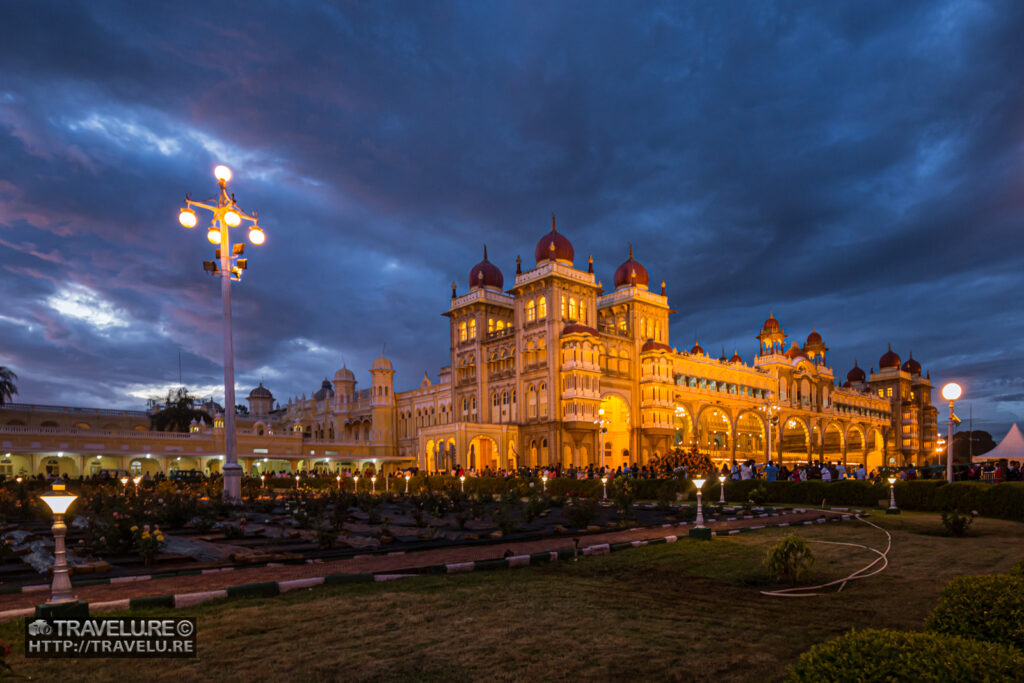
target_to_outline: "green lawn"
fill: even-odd
[[[906,514],[899,516],[874,515],[873,519],[894,532],[890,567],[883,575],[850,584],[842,593],[812,598],[768,598],[757,592],[768,584],[761,563],[767,548],[791,529],[768,529],[706,542],[686,541],[539,567],[297,591],[275,598],[219,602],[165,614],[199,617],[199,660],[24,660],[21,621],[0,626],[0,639],[14,644],[14,668],[42,680],[176,681],[207,680],[421,680],[700,679],[761,681],[781,678],[788,663],[809,646],[855,627],[920,628],[945,583],[956,575],[1003,572],[1024,555],[1024,523],[977,519],[968,538],[943,537],[937,514]],[[856,549],[815,544],[815,580],[837,579],[873,559]],[[856,521],[792,529],[807,539],[844,540],[884,548],[885,534]]]

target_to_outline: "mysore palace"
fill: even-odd
[[[679,351],[669,343],[669,302],[663,285],[651,289],[648,271],[632,254],[614,271],[612,288],[606,291],[595,275],[592,257],[577,268],[574,247],[553,224],[537,242],[532,268],[518,260],[510,289],[500,269],[485,257],[470,270],[465,292],[453,285],[446,312],[450,335],[450,362],[433,382],[426,373],[418,387],[395,392],[392,363],[382,356],[372,363],[370,387],[359,389],[352,371],[343,366],[310,395],[278,402],[262,384],[248,394],[249,414],[237,416],[238,457],[246,472],[358,467],[442,469],[456,464],[480,470],[542,465],[641,464],[677,446],[696,446],[718,460],[771,459],[788,463],[812,459],[864,464],[870,469],[885,464],[923,464],[935,459],[938,411],[931,404],[932,383],[914,358],[904,361],[890,348],[868,372],[855,365],[840,383],[828,364],[828,348],[820,334],[812,330],[801,344],[790,340],[779,321],[770,315],[757,333],[758,351],[749,363],[738,354],[713,358],[698,343]],[[150,431],[148,412],[8,403],[0,412],[0,474],[91,474],[105,468],[138,473],[183,469],[218,471],[224,452],[223,416],[215,414],[213,426],[196,425],[187,433]]]

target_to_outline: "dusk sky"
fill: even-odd
[[[238,401],[261,379],[278,400],[312,392],[344,362],[366,387],[369,365],[383,348],[396,367],[396,389],[410,388],[448,362],[447,308],[453,280],[462,294],[484,245],[511,285],[517,254],[532,268],[534,244],[549,229],[553,212],[584,270],[589,253],[606,288],[631,243],[655,284],[664,279],[673,309],[671,345],[754,357],[757,333],[770,310],[799,344],[814,328],[823,335],[836,376],[874,365],[890,344],[905,360],[911,350],[937,385],[958,379],[968,399],[957,412],[1000,439],[1024,407],[1024,2],[635,3],[629,2],[114,3],[5,2],[0,29],[0,363],[19,374],[20,402],[132,409],[178,384],[178,352],[185,386],[222,398],[220,285],[200,267],[213,253],[203,230],[181,229],[176,217],[186,191],[201,199],[215,194],[214,164],[229,164],[240,206],[259,211],[268,242],[248,249],[249,271],[233,291]]]

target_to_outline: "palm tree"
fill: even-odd
[[[17,376],[13,371],[6,367],[0,365],[0,407],[10,402],[11,398],[19,392],[15,383]]]
[[[196,398],[190,394],[186,388],[182,387],[176,390],[169,390],[162,409],[151,415],[151,429],[159,431],[167,431],[188,432],[193,420],[209,425],[213,423],[211,416],[204,410],[195,408]]]

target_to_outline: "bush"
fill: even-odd
[[[1016,563],[1010,571],[1010,575],[1019,577],[1024,578],[1024,558]]]
[[[1017,650],[999,645],[943,634],[890,631],[886,630],[852,631],[831,641],[815,645],[801,655],[788,672],[787,681],[796,682],[843,681],[957,681],[963,683],[975,681],[1019,680],[1024,661],[1024,654]]]
[[[564,514],[567,521],[571,527],[579,529],[584,529],[597,517],[598,511],[598,504],[596,500],[590,499],[579,499],[564,506]]]
[[[1024,578],[1008,575],[985,575],[955,578],[943,591],[938,605],[927,621],[927,628],[940,633],[966,637],[1014,646],[1019,648],[1024,647]]]
[[[809,573],[814,563],[813,555],[806,543],[801,537],[795,534],[791,534],[768,551],[765,562],[768,571],[773,580],[788,579],[794,584]]]
[[[942,523],[949,534],[960,537],[964,535],[973,522],[973,515],[960,512],[956,510],[944,510],[941,514]]]

